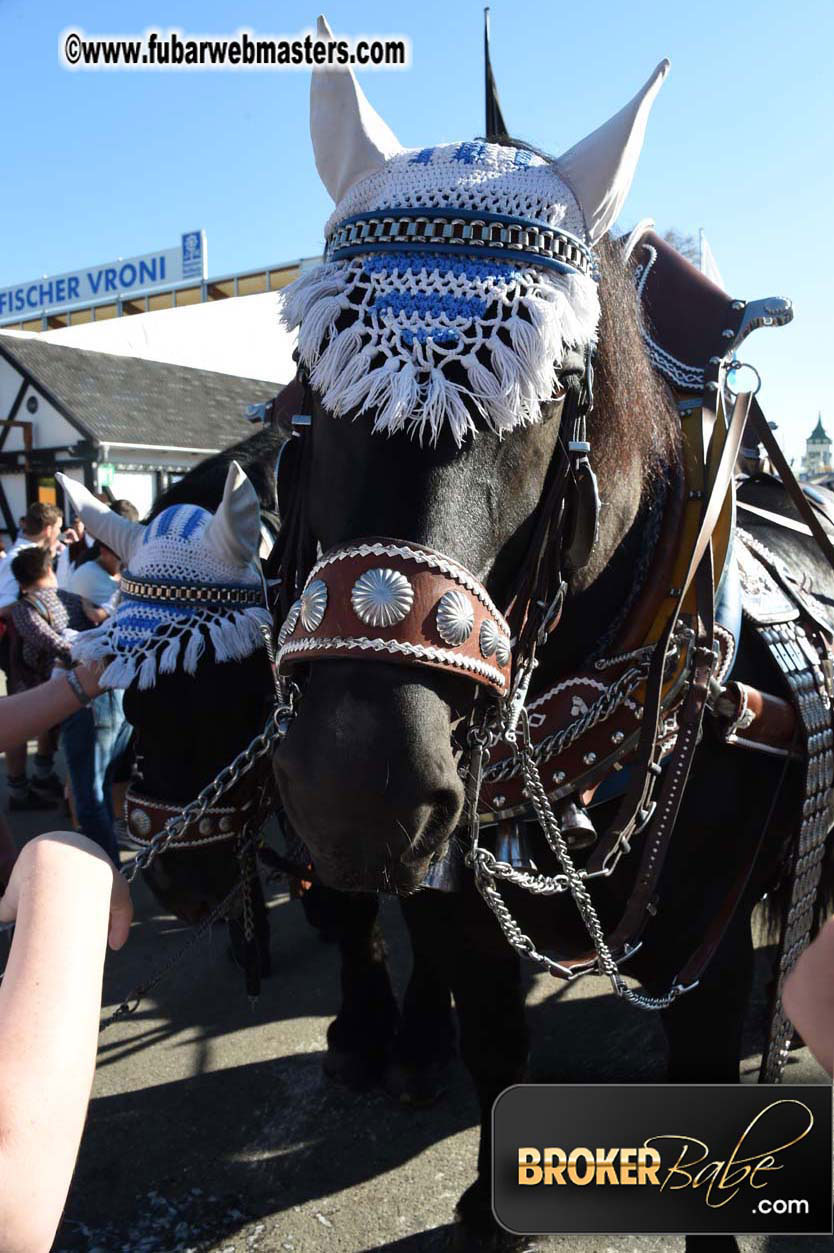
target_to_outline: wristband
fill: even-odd
[[[67,681],[74,694],[83,706],[89,705],[93,698],[86,693],[75,670],[70,669],[66,674]]]

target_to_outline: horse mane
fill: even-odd
[[[261,508],[277,513],[277,499],[275,485],[275,466],[279,450],[287,437],[286,432],[276,427],[266,427],[236,444],[213,455],[198,463],[181,479],[158,496],[145,520],[149,522],[161,512],[172,505],[185,504],[197,505],[212,511],[216,510],[221,500],[229,466],[232,461],[237,461],[254,486]]]
[[[646,483],[651,481],[679,457],[680,425],[676,408],[667,384],[652,366],[642,336],[637,295],[632,264],[623,266],[621,244],[617,238],[606,237],[596,247],[600,270],[600,318],[594,380],[594,407],[588,419],[594,464],[600,476],[642,463]]]
[[[594,407],[588,419],[594,468],[601,478],[641,463],[647,484],[677,457],[680,440],[680,424],[668,386],[651,365],[642,336],[633,262],[623,265],[621,238],[608,235],[594,247],[600,270],[600,319],[594,366]],[[555,157],[522,140],[508,137],[499,143],[532,152],[558,166]]]

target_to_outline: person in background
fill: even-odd
[[[51,555],[45,548],[30,546],[19,551],[12,561],[12,569],[20,590],[18,599],[12,607],[12,622],[15,628],[19,653],[15,666],[17,691],[28,690],[48,681],[56,664],[68,668],[72,665],[71,650],[72,640],[77,632],[88,628],[92,621],[85,613],[81,597],[58,589]]]
[[[63,724],[61,733],[63,750],[68,767],[79,828],[107,851],[115,865],[119,865],[118,839],[114,828],[115,816],[113,789],[130,741],[130,727],[123,714],[123,692],[119,689],[110,689],[101,693],[88,708],[81,709]],[[85,563],[76,570],[70,584],[71,592],[81,597],[86,615],[91,621],[100,622],[112,613],[118,593],[121,564],[117,554],[98,541],[95,560]],[[128,501],[115,501],[110,509],[131,521],[138,521],[138,511]]]
[[[94,540],[86,532],[84,525],[80,519],[76,519],[75,523],[61,534],[61,544],[56,565],[56,572],[59,588],[69,589],[69,583],[76,569],[85,562],[93,559]]]
[[[11,569],[11,561],[20,551],[28,547],[38,546],[46,549],[54,556],[58,548],[62,523],[62,513],[56,506],[35,501],[29,508],[21,520],[22,525],[17,537],[6,553],[9,562],[3,562],[0,568],[0,610],[8,610],[18,598],[19,587]]]
[[[83,598],[88,615],[92,621],[101,622],[112,612],[119,590],[121,563],[117,555],[98,540],[93,546],[93,559],[78,566],[72,573],[68,585],[70,591]],[[131,521],[139,521],[138,510],[127,500],[118,500],[111,505],[111,510]]]
[[[61,511],[54,505],[34,502],[23,517],[20,533],[8,550],[6,560],[0,562],[0,618],[5,620],[7,628],[2,650],[9,691],[21,690],[11,662],[17,651],[13,643],[14,630],[9,628],[13,606],[18,599],[19,589],[12,567],[14,557],[26,548],[36,546],[46,549],[53,557],[57,549],[62,523]],[[38,738],[32,781],[27,778],[27,744],[23,742],[6,749],[6,760],[9,806],[12,811],[53,807],[63,792],[63,786],[52,768],[57,737],[47,728]]]

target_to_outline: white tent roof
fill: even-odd
[[[4,335],[28,338],[35,336],[42,341],[122,356],[138,358],[283,384],[289,381],[296,372],[292,357],[296,336],[285,331],[279,321],[281,293],[274,292],[218,300],[141,314],[129,315],[42,332],[2,331]]]

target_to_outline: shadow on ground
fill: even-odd
[[[276,890],[271,910],[276,971],[253,1012],[245,999],[240,973],[229,962],[221,928],[184,964],[176,966],[132,1018],[103,1035],[95,1093],[65,1218],[54,1248],[62,1253],[172,1253],[176,1250],[389,1250],[393,1253],[421,1253],[445,1247],[456,1198],[474,1176],[477,1108],[463,1066],[453,1065],[444,1097],[431,1109],[409,1110],[378,1091],[355,1095],[326,1081],[321,1072],[325,1027],[338,1004],[338,954],[305,926],[300,908]],[[658,1020],[603,993],[598,981],[569,991],[530,974],[528,991],[534,1048],[531,1078],[557,1082],[656,1082],[663,1079],[664,1043]],[[133,935],[127,948],[108,962],[104,1003],[109,1006],[175,954],[189,933],[159,912],[145,889],[139,886]],[[744,1069],[751,1080],[761,1045],[771,953],[758,951],[756,997],[749,1018]],[[386,902],[383,909],[395,983],[401,993],[411,961],[396,902]],[[624,1248],[612,1237],[573,1238],[559,1249]],[[384,1198],[386,1217],[362,1210],[373,1182]],[[815,1253],[814,1241],[793,1245],[779,1239],[756,1248],[783,1253],[792,1246]],[[373,1231],[386,1232],[387,1242],[368,1240]],[[650,1248],[634,1236],[629,1249]],[[302,1211],[307,1235],[297,1236]]]

